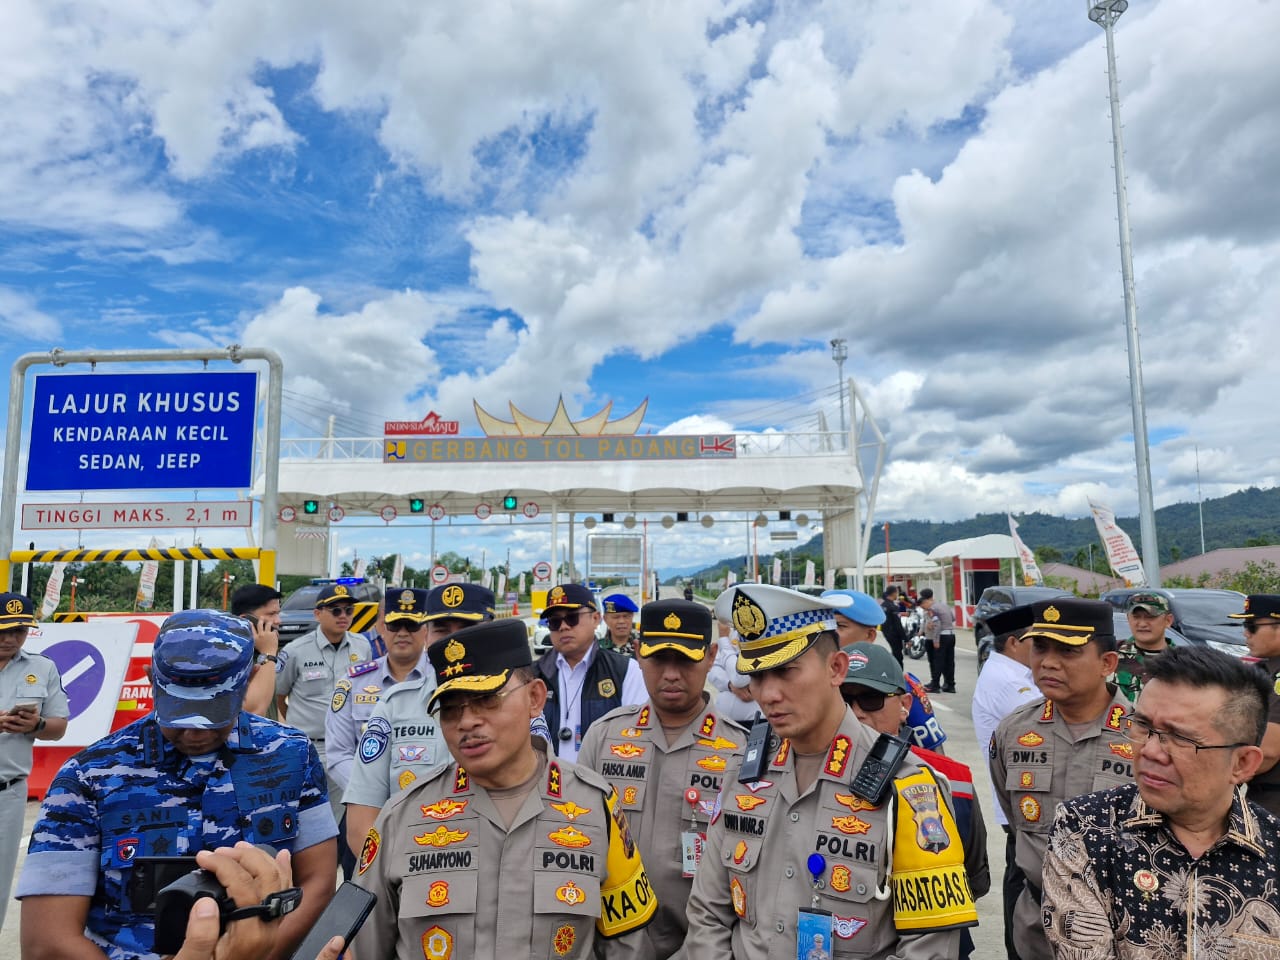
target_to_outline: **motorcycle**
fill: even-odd
[[[927,641],[924,635],[925,611],[919,607],[915,607],[909,613],[899,615],[906,635],[906,640],[904,644],[904,653],[913,659],[919,660],[925,657]]]

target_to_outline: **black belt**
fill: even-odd
[[[26,779],[26,775],[22,776],[16,777],[7,781],[0,782],[0,793],[16,785],[20,782]]]

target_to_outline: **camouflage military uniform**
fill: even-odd
[[[741,758],[747,731],[709,711],[689,725],[671,745],[650,706],[629,705],[611,711],[587,731],[577,762],[601,774],[614,787],[626,812],[659,902],[658,914],[647,930],[659,960],[669,957],[682,945],[688,925],[685,913],[693,876],[684,868],[683,835],[687,833],[706,834],[710,813],[729,761]]]
[[[338,832],[327,802],[324,773],[315,749],[301,732],[243,712],[228,741],[216,754],[200,757],[185,756],[164,739],[154,714],[111,734],[72,757],[58,773],[46,797],[33,833],[16,896],[63,895],[91,897],[85,934],[113,960],[153,959],[154,916],[130,911],[126,896],[132,861],[139,856],[183,856],[245,840],[295,852],[332,839]]]
[[[472,958],[583,958],[601,954],[622,958],[652,956],[643,928],[654,913],[654,895],[615,793],[596,774],[572,764],[546,760],[543,746],[540,777],[508,828],[487,791],[474,783],[457,763],[449,763],[393,798],[380,815],[363,848],[356,882],[378,895],[376,907],[354,942],[360,960],[468,960]]]
[[[1138,647],[1134,638],[1130,637],[1117,645],[1119,664],[1112,680],[1130,703],[1135,703],[1142,688],[1145,677],[1145,664],[1148,659],[1156,657],[1175,645],[1171,639],[1166,638],[1166,646],[1154,651],[1148,651]]]

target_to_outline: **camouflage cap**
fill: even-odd
[[[254,644],[248,621],[215,610],[199,609],[174,613],[163,622],[154,641],[152,664],[155,712],[161,726],[173,728],[218,729],[235,723],[241,708],[253,662]]]

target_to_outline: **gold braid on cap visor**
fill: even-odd
[[[835,632],[836,625],[834,619],[820,621],[783,633],[761,637],[750,641],[739,639],[739,654],[736,665],[738,672],[748,674],[764,671],[784,664],[804,653],[823,632]]]

